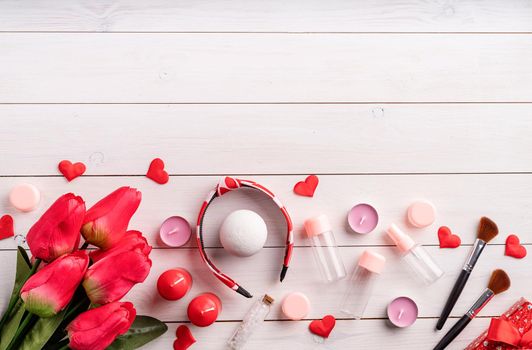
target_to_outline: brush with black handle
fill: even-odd
[[[493,271],[487,287],[478,299],[463,317],[454,325],[434,348],[433,350],[442,350],[446,348],[462,331],[469,323],[481,310],[494,296],[507,290],[510,286],[510,280],[505,271],[499,269],[494,271]]]
[[[456,281],[438,321],[436,327],[437,330],[441,330],[464,288],[471,273],[483,250],[489,241],[493,239],[498,233],[498,229],[496,224],[493,221],[486,217],[481,217],[477,232],[477,238],[464,265],[459,277]]]

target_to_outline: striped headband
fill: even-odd
[[[249,292],[217,268],[209,258],[206,253],[203,238],[203,229],[202,229],[204,217],[207,209],[214,199],[230,191],[241,188],[249,188],[258,190],[270,197],[280,209],[287,223],[286,249],[282,269],[280,275],[281,283],[285,277],[291,257],[293,248],[293,226],[289,215],[285,207],[273,193],[263,186],[253,181],[233,178],[224,176],[214,190],[211,191],[202,205],[198,216],[197,223],[196,238],[201,257],[215,276],[227,286],[247,298],[253,297]]]

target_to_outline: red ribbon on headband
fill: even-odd
[[[523,334],[519,331],[518,327],[509,321],[499,318],[492,318],[488,331],[486,339],[490,341],[502,343],[518,348],[524,349],[528,349],[532,348],[532,329],[531,329]]]

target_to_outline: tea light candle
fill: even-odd
[[[374,207],[370,205],[365,203],[355,205],[349,212],[348,215],[348,221],[349,225],[354,232],[362,234],[366,234],[374,230],[378,223],[378,214]]]
[[[413,227],[422,228],[429,226],[435,221],[435,208],[430,202],[426,201],[416,201],[408,207],[407,215],[408,220]]]
[[[161,241],[165,244],[172,247],[178,247],[183,245],[188,242],[191,235],[191,228],[187,220],[179,216],[173,216],[166,219],[161,226],[159,231],[160,235]]]
[[[388,318],[392,324],[400,328],[407,327],[411,325],[416,321],[418,314],[418,308],[415,302],[411,299],[407,297],[398,297],[389,304],[387,308],[387,312]]]

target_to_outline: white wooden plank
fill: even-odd
[[[529,233],[532,189],[531,175],[507,175],[447,175],[356,176],[338,175],[320,176],[321,181],[314,198],[302,197],[292,194],[292,187],[302,177],[294,176],[250,177],[274,191],[287,207],[295,224],[295,245],[308,245],[303,229],[303,222],[308,218],[321,213],[327,214],[332,222],[338,244],[347,246],[358,245],[390,245],[389,241],[384,238],[384,231],[390,223],[396,222],[421,243],[434,245],[438,243],[436,231],[439,226],[445,225],[461,236],[463,244],[472,244],[475,238],[479,218],[486,214],[499,224],[500,234],[491,243],[503,244],[508,233],[517,233],[525,243],[532,243],[532,237]],[[4,193],[4,200],[0,202],[0,214],[8,213],[14,216],[16,233],[24,234],[52,202],[63,193],[73,192],[85,198],[88,207],[92,206],[96,201],[120,186],[134,186],[143,192],[143,200],[129,227],[141,230],[148,238],[151,244],[157,247],[164,246],[157,238],[159,226],[165,218],[174,215],[182,215],[194,226],[199,208],[207,193],[218,183],[219,177],[206,176],[202,177],[172,177],[169,184],[161,186],[144,177],[81,177],[68,184],[64,178],[3,178],[0,182],[0,193]],[[284,222],[274,204],[259,193],[245,191],[226,194],[223,200],[217,199],[210,208],[205,221],[205,244],[210,247],[221,247],[217,233],[224,218],[234,210],[246,208],[257,212],[266,220],[269,230],[267,246],[284,246],[285,234]],[[376,207],[380,216],[380,221],[375,231],[367,235],[352,233],[347,227],[347,212],[354,204],[367,201]],[[7,196],[13,185],[23,182],[33,183],[41,190],[43,199],[38,209],[29,213],[20,213],[9,207]],[[410,228],[405,220],[407,207],[420,197],[430,200],[437,209],[437,219],[433,225],[425,229]],[[15,249],[15,242],[10,239],[0,241],[0,248]],[[196,246],[192,239],[189,246]]]
[[[401,329],[390,327],[382,320],[344,321],[337,321],[336,326],[328,339],[322,344],[316,342],[308,329],[309,321],[289,322],[266,322],[250,339],[245,349],[262,349],[273,348],[281,350],[288,350],[296,348],[307,349],[379,349],[393,350],[416,349],[431,349],[445,333],[434,331],[435,320],[419,319],[411,328]],[[200,328],[188,325],[197,341],[195,347],[210,350],[218,350],[225,349],[225,343],[237,327],[238,323],[230,322],[222,322],[206,328]],[[474,320],[447,349],[452,350],[460,350],[464,348],[487,328],[490,320],[485,318]],[[181,324],[170,324],[168,332],[160,338],[144,348],[149,349],[166,349],[171,347],[175,338],[175,330]]]
[[[223,309],[218,320],[240,320],[254,300],[245,298],[226,287],[214,277],[200,259],[199,253],[193,249],[182,250],[158,249],[151,254],[153,265],[150,275],[144,283],[135,287],[125,298],[133,302],[140,314],[149,314],[165,321],[187,321],[187,305],[193,297],[204,292],[214,292],[222,299]],[[311,302],[311,310],[307,318],[319,318],[328,313],[343,318],[339,311],[345,291],[349,283],[348,279],[330,284],[322,283],[310,248],[299,248],[295,250],[292,263],[284,282],[280,283],[278,279],[284,250],[280,248],[266,249],[254,256],[246,259],[230,256],[219,249],[210,250],[210,257],[223,270],[257,297],[269,293],[278,301],[268,318],[273,320],[284,319],[280,309],[280,302],[289,292],[298,291],[305,293]],[[465,247],[454,250],[442,250],[436,247],[427,247],[428,251],[443,268],[446,275],[434,284],[428,287],[414,279],[406,265],[400,261],[399,255],[390,247],[369,248],[387,257],[387,265],[375,287],[363,318],[386,318],[386,305],[396,297],[406,295],[415,300],[419,308],[419,317],[438,317],[452,287],[461,269],[469,248]],[[487,285],[491,272],[497,268],[505,268],[512,280],[511,290],[498,296],[481,312],[480,316],[495,316],[503,312],[521,296],[530,297],[529,276],[529,264],[527,260],[519,260],[504,256],[504,246],[489,246],[485,250],[464,291],[452,312],[453,316],[461,317],[477,298]],[[156,280],[163,271],[176,267],[183,267],[190,271],[193,278],[193,288],[183,299],[173,302],[163,300],[156,291]],[[0,256],[5,265],[0,273],[3,281],[11,281],[14,275],[15,251],[1,251]],[[365,247],[341,248],[341,254],[347,269],[351,271]],[[5,308],[12,284],[4,283],[1,288],[0,307]]]
[[[228,174],[382,173],[475,172],[532,172],[532,138],[532,104],[452,104],[302,105],[223,105],[0,105],[1,131],[0,148],[3,152],[0,175],[56,175],[56,164],[62,159],[86,162],[89,175],[144,174],[152,158],[158,156],[164,159],[171,174]]]
[[[100,31],[104,32],[125,31],[162,32],[205,31],[217,32],[252,31],[310,32],[321,31],[346,32],[428,32],[495,32],[532,31],[532,8],[527,0],[495,1],[435,1],[409,0],[400,2],[367,0],[353,2],[348,0],[318,1],[249,1],[239,0],[229,3],[219,0],[203,2],[184,0],[154,0],[149,2],[97,0],[74,1],[60,0],[36,1],[22,1],[12,0],[0,2],[0,31]]]
[[[532,35],[406,35],[366,34],[360,35],[326,34],[296,35],[282,34],[85,34],[13,33],[0,36],[0,75],[0,103],[125,102],[315,102],[433,102],[530,102],[532,87],[532,66],[528,63],[532,53]]]

